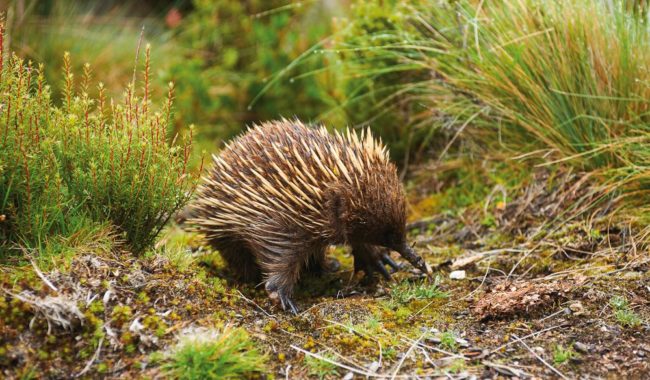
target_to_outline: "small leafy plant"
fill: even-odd
[[[556,345],[554,349],[553,354],[553,362],[558,365],[564,364],[577,355],[575,351],[570,348],[566,348],[560,345]]]
[[[258,352],[253,341],[249,337],[245,330],[238,328],[227,328],[221,332],[204,329],[193,331],[180,338],[179,343],[172,350],[168,361],[161,366],[167,373],[177,379],[186,380],[235,378],[241,378],[264,370],[266,357]]]
[[[416,299],[420,300],[424,299],[443,298],[448,298],[448,293],[439,289],[440,278],[436,277],[435,281],[431,282],[427,281],[413,282],[405,281],[392,285],[390,291],[391,297],[391,301],[398,304],[404,304]]]
[[[619,324],[626,327],[636,327],[642,324],[642,320],[637,313],[636,313],[630,308],[629,303],[625,297],[619,296],[618,295],[612,297],[609,302],[610,305],[614,311],[614,315]]]
[[[304,359],[309,371],[309,375],[313,376],[317,376],[321,380],[328,376],[333,376],[337,374],[337,369],[336,365],[322,359],[306,355]],[[334,359],[331,355],[326,354],[322,356],[329,359]]]
[[[458,346],[457,342],[456,341],[456,334],[452,331],[445,331],[440,334],[440,346],[447,350],[454,351]]]

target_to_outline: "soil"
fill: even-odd
[[[579,185],[581,178],[572,178],[563,186],[564,192],[548,186],[525,187],[509,205],[491,201],[487,220],[484,207],[414,220],[409,237],[432,268],[439,282],[429,285],[421,274],[407,266],[394,275],[394,281],[362,286],[360,274],[352,274],[352,260],[345,248],[332,248],[331,254],[342,263],[340,272],[302,280],[295,300],[302,311],[298,316],[287,315],[269,300],[261,286],[233,283],[218,254],[205,251],[195,239],[189,239],[182,258],[161,251],[138,259],[117,249],[110,253],[86,252],[75,256],[66,268],[39,274],[30,264],[19,269],[4,266],[0,299],[0,375],[6,378],[164,378],[157,353],[166,352],[177,340],[179,332],[188,327],[214,327],[235,326],[245,328],[268,359],[265,373],[250,374],[254,378],[361,378],[366,377],[431,378],[650,378],[650,257],[646,249],[631,238],[630,226],[617,224],[607,211],[557,222],[557,216],[570,204],[587,203],[598,194]],[[332,372],[320,373],[304,359],[308,355],[334,362]],[[411,203],[417,207],[428,195],[411,194]],[[177,228],[169,228],[166,239],[183,233]],[[623,307],[615,299],[625,299]]]

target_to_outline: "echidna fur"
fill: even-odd
[[[190,224],[205,236],[210,245],[219,251],[231,269],[241,281],[264,280],[270,296],[279,299],[283,308],[298,312],[290,297],[304,268],[321,269],[327,266],[325,252],[329,245],[347,244],[351,246],[355,271],[363,270],[370,278],[376,270],[389,279],[385,264],[398,268],[388,254],[390,249],[397,251],[414,266],[427,273],[425,262],[407,245],[405,230],[405,196],[394,165],[389,160],[387,149],[366,129],[359,135],[352,131],[329,133],[324,126],[311,127],[296,120],[280,120],[255,126],[229,143],[218,156],[213,156],[214,165],[198,190],[196,199],[192,205]]]

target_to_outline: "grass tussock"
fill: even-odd
[[[90,66],[86,65],[78,81],[73,73],[70,54],[64,56],[63,106],[52,105],[50,86],[45,81],[43,65],[36,66],[14,55],[7,57],[1,51],[0,84],[0,212],[0,234],[3,240],[42,250],[53,238],[72,237],[84,230],[97,230],[94,226],[110,224],[116,228],[134,252],[138,253],[150,246],[173,212],[185,203],[194,187],[196,177],[188,173],[187,167],[192,141],[191,130],[188,138],[168,144],[168,132],[172,111],[173,87],[170,83],[167,101],[160,107],[152,104],[150,88],[150,54],[147,46],[145,58],[142,83],[133,82],[126,88],[123,101],[117,102],[107,97],[102,84],[94,85]],[[96,99],[89,95],[91,86],[96,86],[99,94]]]
[[[418,134],[412,144],[428,145],[426,137],[443,131],[449,143],[437,151],[439,158],[462,149],[483,154],[506,153],[512,157],[524,155],[537,165],[560,163],[595,172],[613,191],[624,187],[638,199],[647,199],[650,159],[646,144],[650,138],[650,30],[647,12],[636,3],[616,0],[543,2],[539,0],[443,2],[425,0],[396,5],[392,18],[367,11],[357,14],[351,23],[368,24],[368,17],[377,17],[374,31],[342,41],[339,47],[347,49],[348,74],[372,79],[377,84],[384,83],[387,76],[401,73],[398,81],[391,81],[374,92],[379,98],[372,103],[383,113],[398,95],[419,106],[424,120],[418,119],[414,125],[430,132]],[[375,63],[382,60],[400,63],[391,68],[377,69]],[[368,93],[361,98],[352,94],[351,102],[369,99]],[[381,7],[381,2],[368,0],[365,4]]]
[[[217,332],[212,330],[200,329],[183,334],[178,343],[173,349],[168,362],[163,365],[163,369],[175,378],[188,380],[209,379],[240,378],[253,373],[263,371],[266,359],[255,347],[254,343],[249,337],[245,330],[240,328],[232,329],[227,329],[221,332]]]

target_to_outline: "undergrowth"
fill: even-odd
[[[404,281],[391,285],[390,292],[391,298],[391,302],[395,303],[398,305],[407,303],[413,300],[420,300],[436,298],[446,298],[449,296],[447,292],[442,291],[439,287],[440,282],[440,278],[436,277],[435,281],[422,281],[413,283],[408,281]]]
[[[75,81],[69,53],[64,56],[63,105],[58,107],[52,104],[50,88],[45,80],[42,65],[37,66],[14,55],[7,57],[1,50],[0,85],[0,184],[0,235],[3,240],[27,247],[42,250],[52,238],[69,237],[98,225],[112,224],[134,252],[139,253],[152,244],[160,230],[172,214],[186,202],[194,187],[197,177],[188,173],[187,166],[192,142],[191,129],[188,138],[169,144],[167,132],[172,112],[173,87],[170,83],[167,100],[158,111],[150,99],[150,54],[147,46],[140,95],[135,81],[127,86],[123,102],[116,102],[106,97],[103,85],[98,83],[98,98],[90,98],[89,89],[93,84],[90,66],[86,65],[79,81]]]
[[[628,300],[626,298],[617,295],[612,297],[609,302],[609,304],[613,311],[616,319],[619,324],[623,326],[632,328],[637,327],[642,324],[642,320],[639,315],[630,308]]]
[[[207,331],[197,331],[180,338],[179,343],[172,349],[168,361],[162,365],[163,370],[177,379],[193,380],[206,379],[241,378],[252,373],[264,371],[266,357],[260,354],[244,329],[238,328],[227,328],[221,332]]]
[[[593,172],[598,184],[604,184],[614,195],[626,190],[628,204],[645,203],[650,180],[647,169],[650,163],[647,147],[650,119],[650,32],[647,13],[641,3],[618,0],[544,2],[540,0],[504,1],[482,1],[468,0],[449,2],[426,0],[390,3],[390,11],[378,11],[388,5],[381,1],[369,0],[360,3],[352,14],[351,29],[370,24],[363,34],[353,33],[344,36],[334,48],[341,52],[347,77],[368,79],[375,86],[360,93],[348,92],[348,104],[361,104],[377,113],[408,113],[418,115],[402,126],[401,141],[411,139],[411,149],[417,151],[434,147],[438,159],[460,152],[478,159],[486,155],[503,154],[538,165],[560,164]],[[445,145],[433,144],[430,136],[447,137]],[[416,125],[420,133],[410,133]],[[381,130],[387,126],[380,123],[376,128]],[[379,66],[377,62],[393,62]]]

